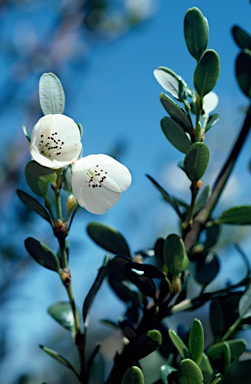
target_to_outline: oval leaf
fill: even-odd
[[[189,9],[186,13],[184,20],[184,32],[186,44],[189,51],[192,56],[198,61],[206,48],[207,47],[209,30],[207,20],[199,9],[195,7]]]
[[[168,333],[173,343],[177,349],[181,357],[184,359],[191,356],[190,355],[190,354],[187,347],[182,340],[174,330],[170,329],[169,329]]]
[[[167,117],[164,117],[161,121],[161,126],[162,130],[166,137],[173,146],[181,152],[183,153],[187,153],[191,145],[192,144],[184,130],[181,128],[179,124],[175,122],[176,121],[171,118]]]
[[[74,317],[70,303],[66,302],[59,302],[52,305],[48,308],[48,313],[63,327],[73,333],[75,329]]]
[[[136,366],[133,366],[128,369],[124,375],[122,380],[122,384],[144,384],[144,377],[142,372],[141,369]]]
[[[184,80],[178,75],[170,69],[165,67],[159,67],[155,70],[154,71],[154,75],[159,84],[176,99],[181,101],[185,99],[186,99],[187,95],[191,93],[186,84]]]
[[[89,235],[95,243],[109,252],[123,256],[130,257],[130,252],[129,247],[125,239],[119,232],[112,228],[99,223],[91,222],[87,227],[87,231]]]
[[[251,49],[251,37],[248,33],[238,26],[234,26],[232,29],[232,34],[234,39],[237,44],[242,50],[247,49]]]
[[[247,318],[251,316],[251,284],[246,291],[244,293],[240,299],[239,304],[239,316],[243,319]]]
[[[192,144],[184,160],[184,170],[191,181],[198,181],[203,175],[206,170],[209,160],[210,155],[208,147],[203,143],[196,143]]]
[[[24,242],[26,249],[36,262],[46,268],[54,271],[58,271],[60,267],[59,266],[59,262],[57,256],[44,244],[33,238],[29,237]]]
[[[238,83],[241,89],[247,97],[251,98],[251,52],[249,51],[246,51],[242,52],[237,56],[235,69],[236,71],[236,75]]]
[[[251,206],[236,206],[238,207],[234,207],[227,210],[222,213],[219,219],[219,222],[224,224],[243,225],[250,225],[251,223]]]
[[[178,374],[179,380],[179,384],[203,384],[204,382],[203,376],[201,371],[197,364],[194,361],[190,359],[184,359],[180,362],[179,367]]]
[[[194,74],[194,86],[197,92],[201,98],[210,92],[214,87],[217,81],[220,71],[220,62],[218,54],[213,50],[206,50],[201,57],[197,64]]]
[[[182,108],[180,108],[178,104],[177,104],[169,97],[165,94],[161,93],[160,96],[160,100],[166,111],[167,111],[171,118],[175,120],[185,131],[189,133],[193,133],[193,129],[192,124],[189,118]]]
[[[206,286],[214,280],[220,269],[220,266],[217,255],[213,255],[209,260],[210,261],[204,260],[198,260],[196,264],[196,274],[195,279],[196,277],[197,282],[203,286]]]
[[[189,261],[186,253],[185,248],[183,241],[178,235],[174,234],[169,234],[165,240],[164,245],[164,261],[168,269],[173,276],[177,276],[180,273],[184,271],[187,267]]]
[[[47,195],[48,187],[48,183],[52,184],[55,188],[56,185],[57,175],[55,171],[49,168],[44,167],[34,161],[29,161],[31,162],[28,162],[25,168],[25,177],[28,184],[30,188],[33,192],[39,196],[44,197]]]
[[[17,192],[18,196],[20,199],[27,207],[35,212],[51,224],[51,221],[49,213],[47,211],[38,201],[28,194],[21,190],[17,189]]]
[[[192,360],[197,364],[199,365],[201,362],[204,349],[204,332],[202,324],[200,320],[196,319],[194,319],[191,330],[189,334],[188,347],[189,352],[191,355]]]
[[[39,97],[40,105],[44,115],[49,114],[62,114],[64,110],[65,104],[65,96],[63,88],[60,81],[56,75],[52,73],[45,73],[40,77],[39,84]]]

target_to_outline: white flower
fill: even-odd
[[[121,193],[128,189],[131,183],[131,175],[128,169],[123,165],[111,157],[106,155],[98,154],[100,155],[90,155],[77,160],[72,166],[72,190],[80,206],[84,207],[87,210],[92,213],[99,214],[103,214],[110,208],[117,203],[120,198]]]
[[[203,110],[205,115],[208,116],[210,112],[211,112],[216,108],[218,104],[218,100],[219,100],[217,95],[215,92],[211,91],[211,92],[204,96],[203,101]]]
[[[43,166],[53,169],[58,169],[70,164],[77,160],[81,152],[82,148],[80,133],[79,128],[75,122],[70,118],[64,115],[58,114],[48,114],[39,119],[33,129],[31,137],[30,150],[31,157],[38,163]]]

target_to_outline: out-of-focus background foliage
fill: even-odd
[[[133,250],[152,246],[157,235],[178,231],[175,218],[146,178],[145,173],[152,175],[171,193],[183,198],[189,198],[189,186],[184,175],[176,166],[180,156],[166,141],[159,127],[159,120],[165,114],[157,97],[162,90],[151,73],[159,65],[167,66],[183,77],[190,86],[195,63],[186,51],[183,35],[183,18],[188,7],[197,6],[209,20],[210,32],[209,46],[219,53],[221,60],[221,76],[215,89],[221,101],[217,110],[221,115],[221,120],[208,136],[208,144],[211,150],[211,165],[203,183],[212,183],[221,162],[225,157],[240,126],[247,101],[239,90],[234,77],[234,62],[237,51],[229,30],[235,23],[250,32],[251,6],[247,0],[213,1],[125,0],[19,0],[1,0],[0,5],[0,127],[1,133],[0,164],[0,380],[5,383],[73,383],[73,379],[64,368],[55,363],[38,348],[38,344],[44,344],[64,353],[69,360],[74,361],[74,351],[68,348],[71,337],[46,314],[46,309],[54,302],[66,299],[59,280],[33,262],[24,249],[23,240],[28,236],[33,236],[53,247],[52,235],[45,224],[22,206],[15,194],[16,187],[26,190],[23,173],[24,167],[29,158],[27,141],[22,132],[22,124],[30,131],[40,116],[37,88],[40,75],[44,72],[54,72],[60,79],[66,92],[66,113],[83,125],[83,140],[84,154],[103,153],[114,155],[129,168],[133,176],[133,184],[117,206],[100,218],[83,211],[78,213],[70,236],[73,285],[80,308],[105,254],[86,235],[85,226],[90,221],[99,221],[115,227],[126,236]],[[121,336],[98,322],[100,318],[113,317],[117,319],[123,312],[123,304],[119,302],[104,284],[92,310],[89,340],[90,346],[99,340],[105,340],[101,348],[105,361],[111,361]],[[250,204],[249,138],[221,204],[227,207],[240,203]],[[230,244],[221,255],[225,273],[232,282],[236,281],[244,268]],[[231,228],[225,236],[239,242],[243,238],[243,246],[247,254],[251,247],[247,235],[251,231]]]

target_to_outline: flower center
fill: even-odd
[[[51,133],[51,136],[47,136],[47,137],[42,134],[40,136],[40,140],[38,146],[38,148],[41,154],[46,157],[49,158],[61,155],[63,146],[64,146],[64,142],[57,138],[57,132]]]
[[[107,172],[102,169],[100,169],[99,165],[97,165],[93,168],[88,169],[87,174],[87,178],[85,182],[88,186],[93,188],[102,187],[102,183],[104,182],[107,177]]]

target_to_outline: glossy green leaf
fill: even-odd
[[[201,142],[197,142],[197,143],[192,144],[184,160],[184,170],[191,181],[196,181],[200,180],[206,170],[207,166],[208,166],[210,155],[208,148],[205,144]]]
[[[35,239],[30,237],[28,237],[24,242],[26,249],[36,262],[46,268],[54,271],[58,271],[60,267],[59,266],[59,262],[57,256],[51,251],[49,247]]]
[[[178,235],[174,234],[169,234],[165,240],[164,247],[164,260],[165,264],[172,275],[175,276],[182,272],[187,268],[189,261],[189,260],[186,253],[185,248],[183,241]]]
[[[222,213],[219,219],[219,222],[224,224],[243,225],[250,225],[251,223],[251,206],[236,206],[238,207],[234,207],[227,210]]]
[[[191,356],[190,355],[190,354],[187,347],[182,340],[174,330],[170,329],[169,329],[168,333],[173,343],[177,349],[181,357],[184,359]]]
[[[39,196],[44,197],[47,195],[48,187],[49,182],[51,185],[56,186],[57,175],[55,171],[46,167],[44,167],[34,161],[30,161],[26,166],[25,169],[25,177],[28,184],[30,188],[33,192]]]
[[[60,81],[56,75],[52,73],[45,73],[40,77],[39,84],[39,97],[40,105],[44,115],[51,114],[61,114],[64,112],[65,102],[65,96],[63,88]]]
[[[251,51],[247,50],[246,50],[238,54],[236,61],[236,65],[235,68],[237,80],[239,85],[241,89],[248,98],[251,98]]]
[[[239,26],[234,26],[232,29],[232,34],[234,39],[236,43],[242,50],[246,49],[250,49],[251,51],[251,36]]]
[[[182,100],[186,99],[187,95],[191,95],[191,92],[182,78],[170,69],[165,67],[158,67],[158,68],[154,70],[154,75],[156,79],[163,88],[175,98],[178,100],[182,101]]]
[[[95,243],[109,252],[123,256],[130,257],[130,252],[129,247],[125,239],[119,232],[114,229],[103,224],[99,223],[91,222],[87,227],[87,231],[89,235]]]
[[[125,269],[135,275],[139,276],[152,278],[157,279],[163,279],[166,277],[165,276],[158,268],[153,265],[149,264],[143,264],[136,262],[129,262],[125,264]]]
[[[91,307],[97,293],[103,281],[107,275],[108,271],[108,267],[109,257],[106,257],[102,266],[99,270],[96,278],[93,284],[84,301],[83,310],[83,319],[85,323],[86,319]]]
[[[199,365],[200,368],[203,374],[204,379],[205,383],[209,383],[211,380],[213,376],[214,372],[207,355],[203,352],[202,357],[202,359]]]
[[[74,318],[71,306],[69,302],[65,302],[61,301],[63,302],[58,302],[52,305],[48,308],[48,312],[51,316],[53,318],[64,328],[74,333],[75,327]]]
[[[198,61],[203,53],[207,46],[208,41],[209,29],[207,20],[199,9],[195,7],[189,9],[186,13],[184,20],[184,34],[187,47],[191,55]]]
[[[188,116],[181,107],[177,104],[169,97],[165,94],[161,93],[160,96],[160,100],[166,111],[167,111],[171,118],[175,120],[185,131],[189,133],[193,133],[193,127],[191,121]]]
[[[197,364],[192,360],[188,358],[186,358],[181,361],[179,365],[179,371],[178,369],[179,379],[179,384],[203,384],[204,382],[203,376],[201,371]]]
[[[239,303],[239,316],[243,319],[247,318],[251,316],[251,285],[249,285],[249,286],[242,296],[241,297]]]
[[[210,92],[214,87],[216,83],[219,76],[220,70],[220,62],[218,54],[213,50],[206,50],[201,57],[197,64],[194,74],[194,86],[197,92],[201,98]]]
[[[51,221],[50,216],[47,210],[34,198],[25,192],[19,189],[17,189],[17,194],[20,199],[26,206],[28,208],[34,211],[48,222],[51,224]]]
[[[209,130],[210,129],[219,121],[220,117],[221,116],[217,113],[215,113],[210,116],[206,125],[205,132],[208,132]]]
[[[168,376],[173,372],[177,371],[178,370],[170,365],[166,364],[165,364],[161,366],[160,371],[160,377],[164,384],[168,384]]]
[[[235,361],[237,361],[241,355],[245,352],[246,348],[246,344],[245,340],[241,339],[236,339],[232,340],[228,340],[224,343],[226,343],[229,345],[231,353],[231,359]],[[219,359],[223,353],[222,348],[223,350],[223,343],[225,342],[220,342],[215,344],[214,344],[207,350],[207,354],[212,360]]]
[[[202,359],[202,355],[204,350],[204,330],[201,321],[198,319],[194,319],[191,330],[189,334],[188,345],[188,349],[192,359],[195,363],[199,365]]]
[[[59,354],[55,351],[45,346],[40,345],[39,347],[46,353],[55,359],[60,363],[74,372],[74,373],[78,378],[79,380],[79,376],[70,362],[61,355]]]
[[[136,366],[132,366],[134,367],[130,367],[126,372],[123,377],[122,384],[144,384],[144,376],[140,368]]]
[[[171,118],[167,117],[164,117],[161,121],[161,126],[162,130],[166,137],[173,146],[181,152],[183,153],[187,153],[192,143],[183,129],[182,127]]]
[[[168,202],[172,207],[178,215],[181,219],[182,218],[182,214],[181,213],[178,205],[176,199],[175,199],[171,196],[170,196],[168,192],[163,189],[156,181],[156,180],[151,177],[150,175],[146,175],[153,184],[160,192],[164,200]]]

